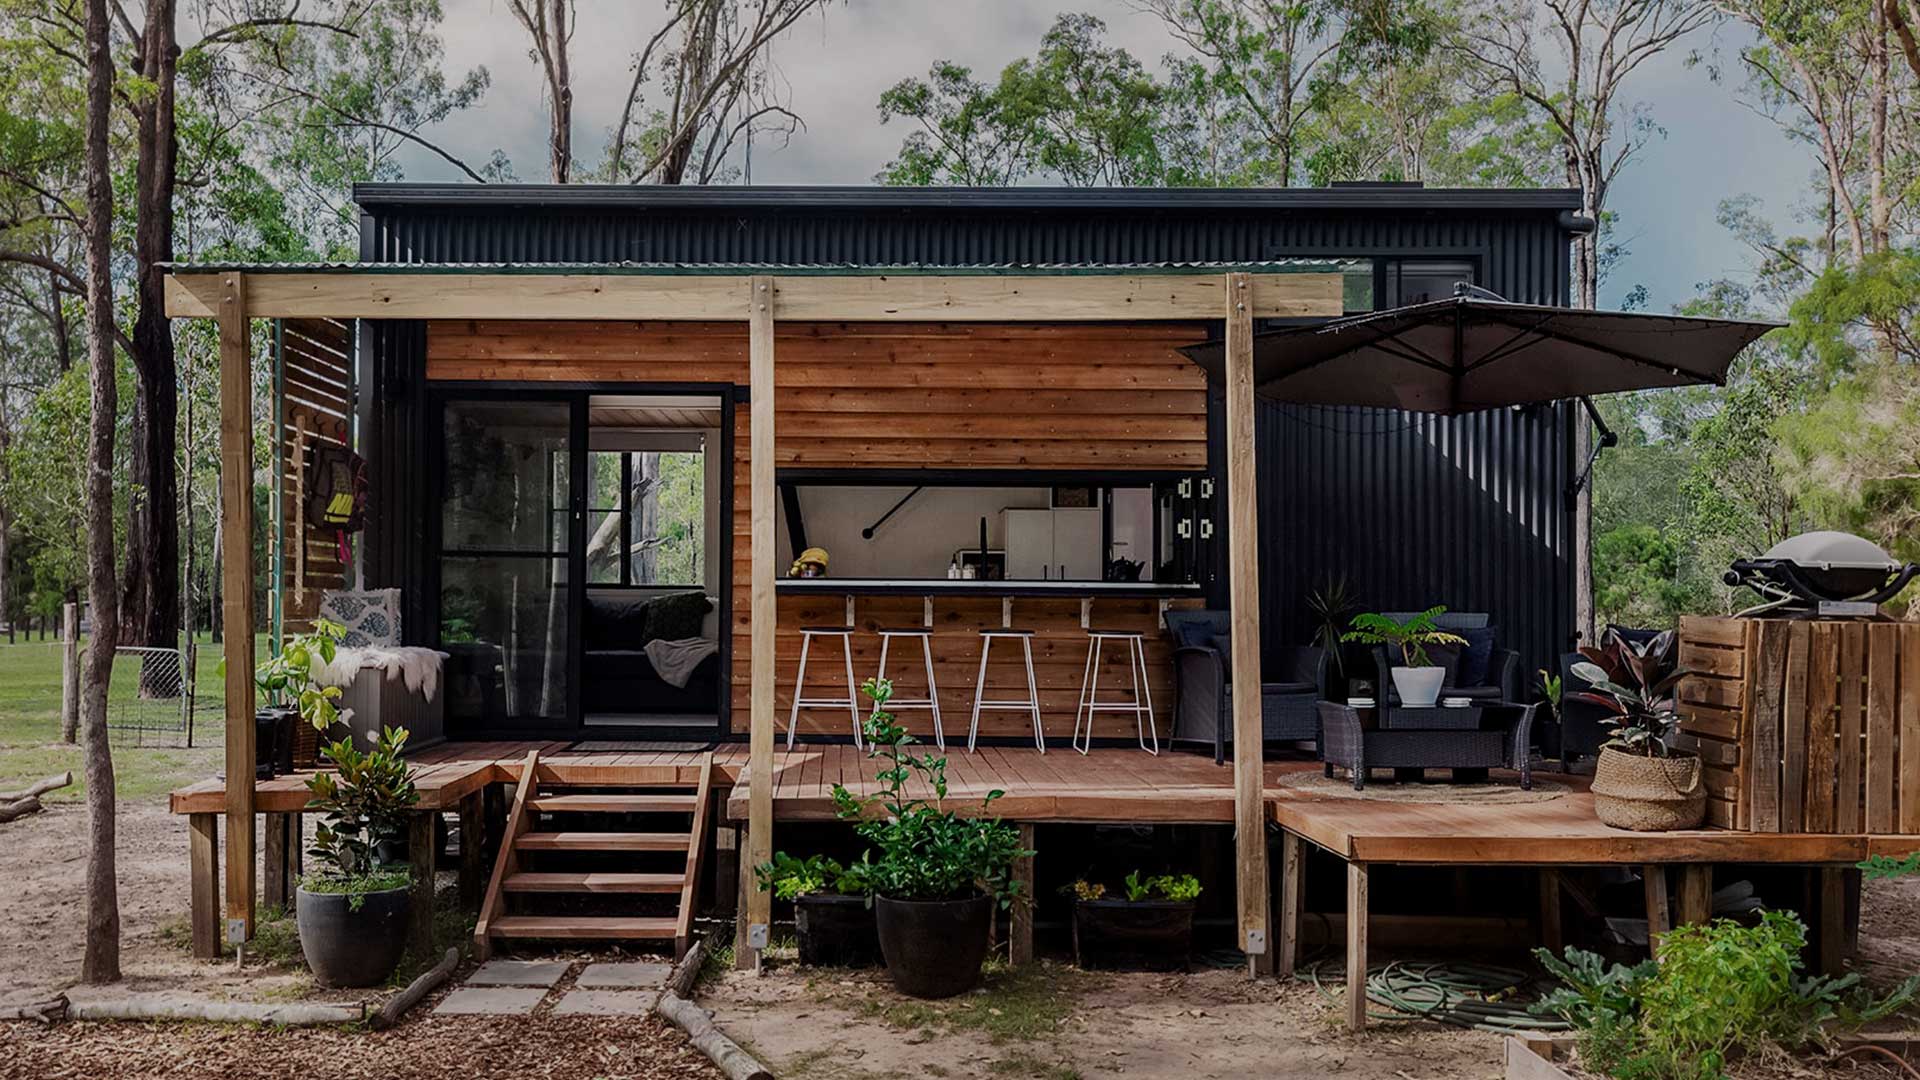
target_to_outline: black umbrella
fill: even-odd
[[[1271,399],[1303,404],[1387,407],[1449,415],[1505,406],[1526,405],[1620,391],[1699,384],[1724,384],[1729,364],[1744,347],[1782,323],[1565,308],[1509,302],[1466,286],[1456,297],[1254,335],[1253,357],[1256,392]],[[1225,342],[1211,341],[1181,350],[1216,377],[1225,376]]]

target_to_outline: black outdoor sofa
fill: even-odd
[[[1232,736],[1230,615],[1224,610],[1170,610],[1164,618],[1174,642],[1177,699],[1171,741],[1211,744],[1217,764],[1223,762]],[[1262,732],[1264,741],[1316,741],[1319,735],[1315,703],[1327,695],[1329,659],[1324,649],[1303,646],[1264,649],[1262,677]]]

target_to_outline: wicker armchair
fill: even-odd
[[[1169,611],[1165,619],[1177,646],[1174,651],[1177,697],[1171,740],[1212,744],[1216,763],[1223,763],[1232,737],[1232,692],[1228,612],[1216,610]],[[1284,647],[1266,650],[1262,674],[1262,729],[1264,741],[1317,741],[1319,734],[1315,703],[1325,696],[1330,662],[1325,651],[1315,647]]]

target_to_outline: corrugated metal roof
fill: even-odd
[[[1327,209],[1398,209],[1577,210],[1582,206],[1577,189],[1428,188],[1415,184],[1357,183],[1318,188],[1144,188],[793,186],[364,183],[353,186],[353,198],[361,206],[441,206],[450,209],[486,206],[554,208],[801,210],[837,209],[856,212],[890,209],[1189,211]]]
[[[168,271],[213,273],[524,274],[740,275],[765,273],[788,275],[850,276],[1007,275],[1116,275],[1133,273],[1194,274],[1239,271],[1254,273],[1312,272],[1371,265],[1367,260],[1335,258],[1290,258],[1245,263],[1237,262],[1084,263],[906,264],[899,265],[742,263],[562,262],[438,262],[422,263],[327,261],[293,262],[178,261],[159,264]]]

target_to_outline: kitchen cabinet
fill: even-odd
[[[1006,553],[1007,577],[1011,580],[1102,580],[1104,564],[1102,515],[1098,509],[1010,509],[1002,511]]]

